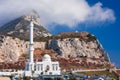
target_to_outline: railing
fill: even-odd
[[[105,68],[103,69],[73,69],[70,71],[77,72],[83,72],[96,71],[104,71],[108,69]],[[113,71],[114,70],[114,71],[119,70],[120,70],[120,69],[111,69],[109,69]]]
[[[0,69],[0,72],[14,72],[19,71],[23,71],[23,70],[11,69]]]
[[[96,71],[105,71],[106,69],[107,68],[103,69],[95,69],[83,70],[81,69],[73,70],[73,72],[83,72]]]

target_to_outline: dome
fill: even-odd
[[[46,53],[43,57],[43,61],[51,61],[51,57],[47,54]]]

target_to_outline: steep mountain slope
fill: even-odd
[[[34,37],[43,37],[50,36],[52,35],[48,32],[50,31],[48,31],[40,24],[40,20],[39,16],[36,12],[32,12],[28,14],[27,14],[12,21],[8,23],[1,27],[0,28],[0,34],[9,35],[21,38],[22,39],[28,39],[29,37],[29,25],[31,18],[33,20],[34,24]]]

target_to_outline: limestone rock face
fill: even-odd
[[[88,38],[89,37],[83,36],[87,38],[84,39],[83,37],[82,39],[77,37],[72,38],[68,37],[70,38],[63,38],[61,37],[57,39],[50,39],[46,41],[42,42],[41,41],[37,42],[35,40],[34,44],[34,48],[37,49],[43,50],[47,49],[52,50],[54,51],[56,56],[59,55],[62,57],[68,59],[66,58],[91,58],[102,59],[108,61],[109,61],[109,57],[108,55],[102,47],[100,43],[99,44],[98,40],[94,40],[90,38],[89,39],[91,40],[88,40]],[[17,61],[20,55],[24,54],[28,54],[29,44],[29,42],[24,40],[20,40],[20,39],[15,37],[5,36],[1,35],[3,36],[0,36],[0,62],[9,61]],[[91,61],[89,59],[87,60]]]
[[[55,40],[50,40],[47,44],[49,45],[47,47],[50,49],[52,49],[58,53],[60,55],[65,58],[74,57],[91,57],[98,58],[106,56],[105,55],[105,53],[103,49],[99,48],[100,47],[100,43],[99,45],[97,41],[92,42],[94,41],[88,42],[87,43],[84,41],[80,41],[79,38],[65,38],[67,39],[59,40],[61,39]]]
[[[27,41],[21,40],[17,38],[13,37],[5,36],[0,36],[0,62],[6,62],[4,61],[10,62],[8,61],[13,61],[13,62],[18,60],[19,56],[23,54],[29,54],[28,51],[29,46],[29,42]],[[34,44],[34,48],[46,49],[45,48],[45,42],[38,42],[40,43],[36,42]]]

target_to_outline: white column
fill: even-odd
[[[34,25],[32,21],[31,20],[30,27],[30,37],[29,35],[30,39],[29,50],[29,54],[30,62],[33,63],[33,59],[34,61],[33,56],[34,51],[33,44],[33,27]]]

